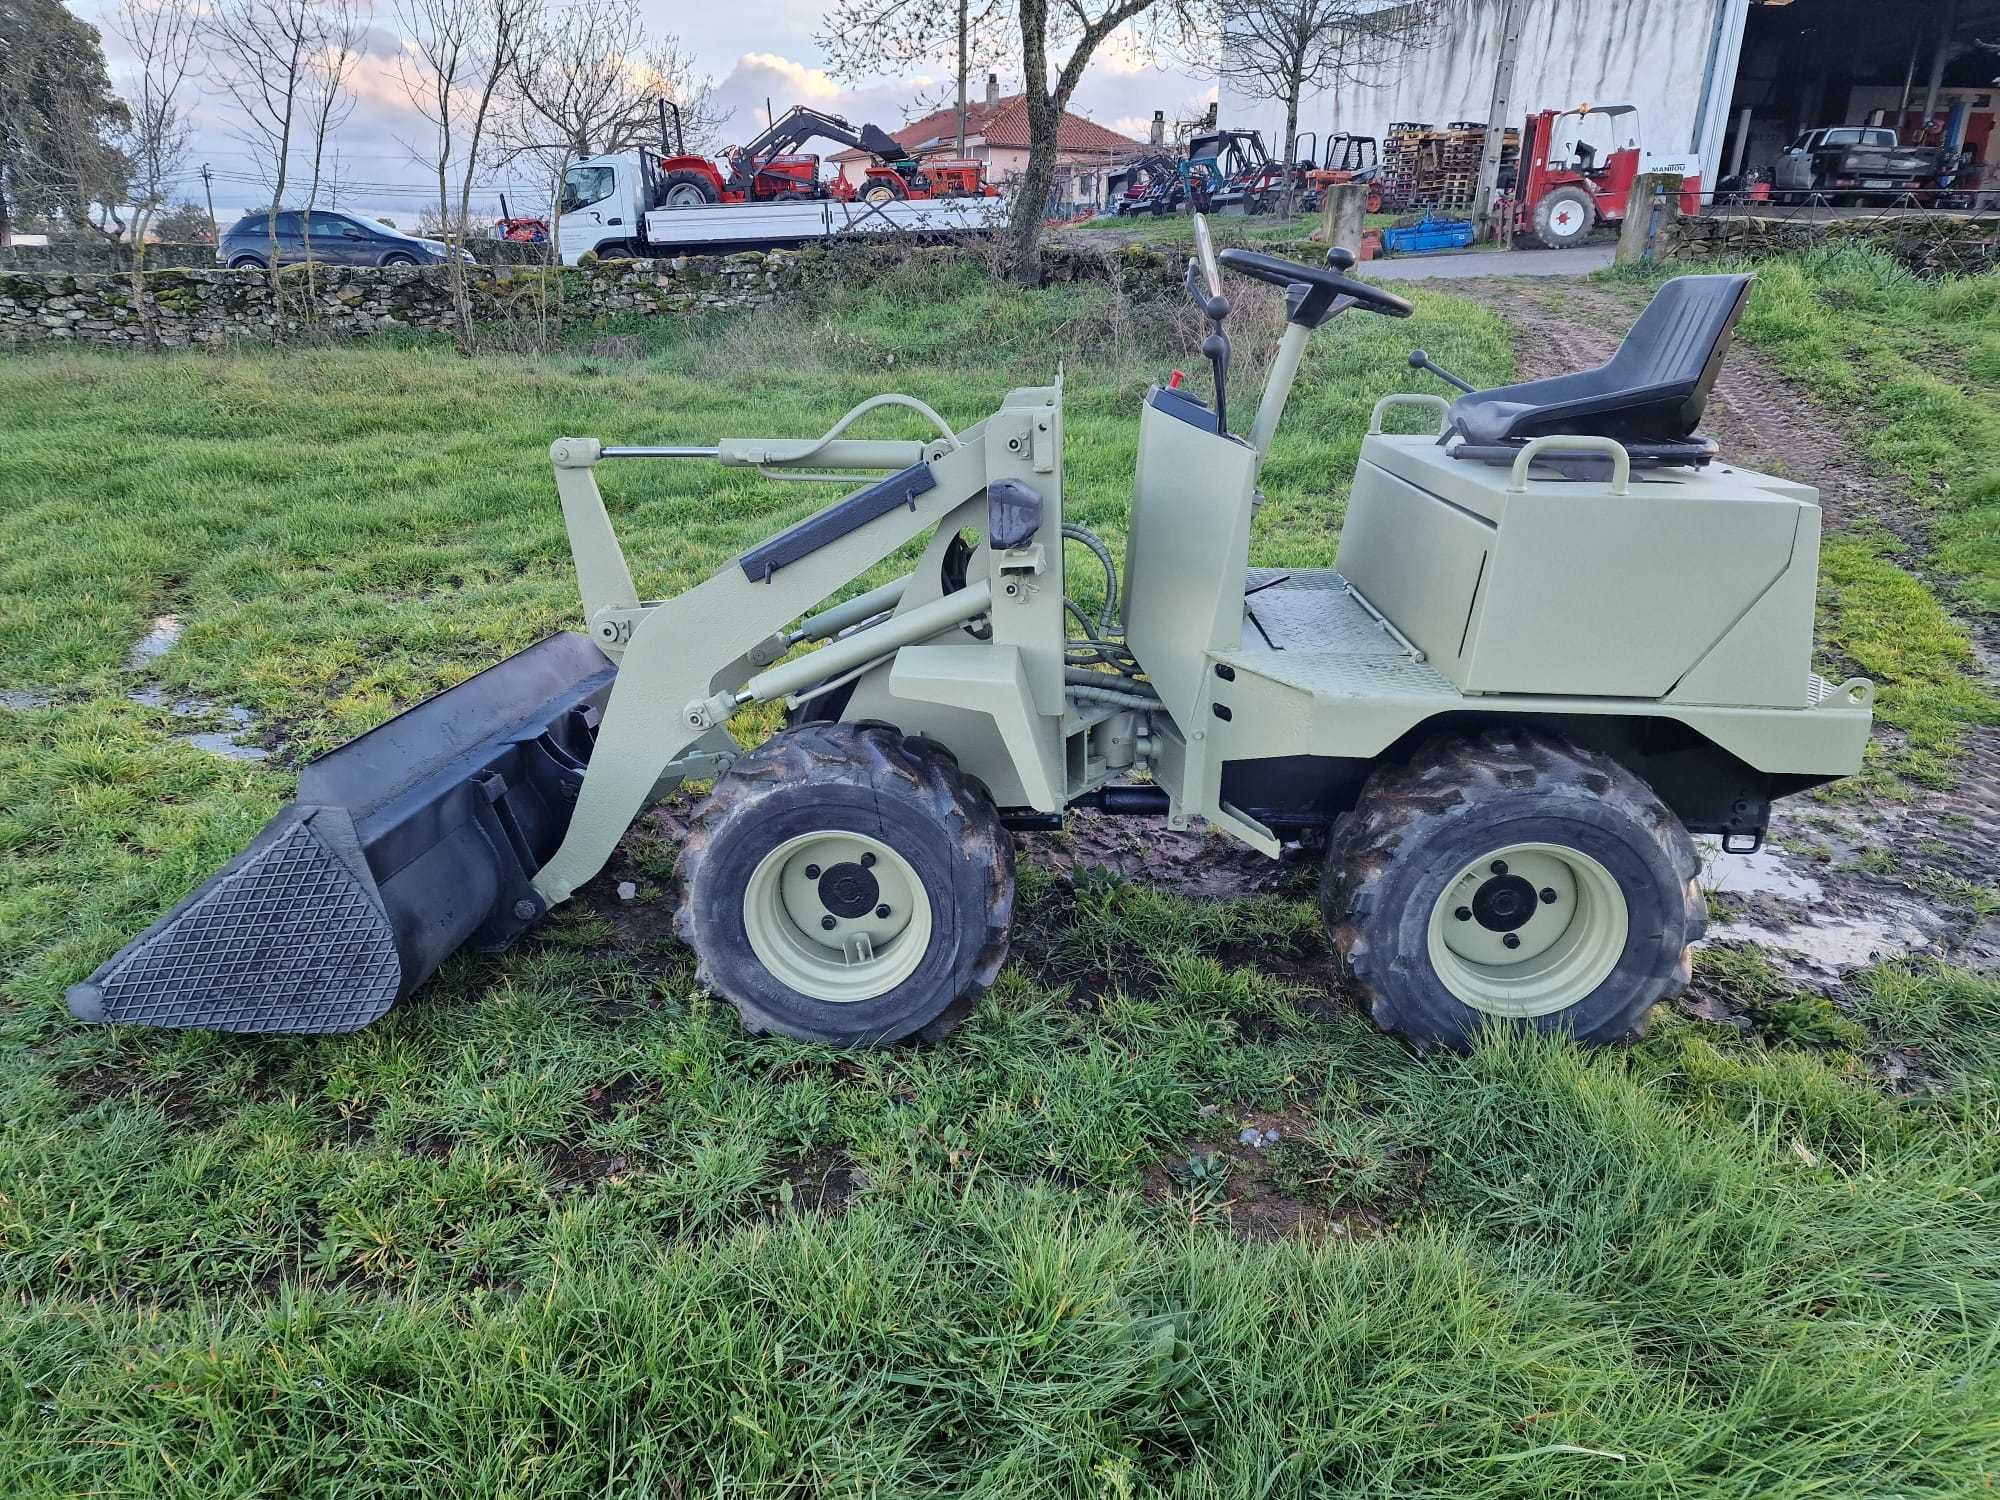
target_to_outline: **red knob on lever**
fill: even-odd
[[[1178,390],[1186,377],[1181,369],[1173,369],[1166,387],[1170,390]]]

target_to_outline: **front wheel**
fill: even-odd
[[[700,983],[734,1003],[747,1030],[842,1046],[880,1046],[919,1034],[931,1039],[952,1029],[993,981],[1006,957],[1014,887],[1013,846],[984,787],[964,776],[947,750],[882,724],[810,723],[783,731],[736,763],[698,810],[680,860],[676,933],[698,953]]]
[[[1489,1024],[1563,1032],[1592,1045],[1630,1041],[1642,1033],[1652,1006],[1683,989],[1690,975],[1691,947],[1706,927],[1694,845],[1678,819],[1639,778],[1605,756],[1535,732],[1497,730],[1428,742],[1407,763],[1378,769],[1330,840],[1321,896],[1343,966],[1364,993],[1376,1024],[1422,1048],[1465,1049]]]
[[[1531,223],[1534,238],[1546,248],[1556,249],[1584,243],[1596,222],[1596,206],[1590,194],[1575,186],[1566,186],[1549,191],[1534,207]]]
[[[418,262],[410,255],[398,252],[385,256],[381,262],[382,266],[386,268],[415,266]]]
[[[266,263],[262,258],[252,255],[240,255],[230,260],[228,264],[228,270],[262,270],[267,269]]]

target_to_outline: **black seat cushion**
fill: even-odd
[[[1518,443],[1544,434],[1600,435],[1626,442],[1671,443],[1689,438],[1696,429],[1753,279],[1751,275],[1693,275],[1676,278],[1662,285],[1607,364],[1595,369],[1499,387],[1462,396],[1452,404],[1449,430],[1473,444]]]

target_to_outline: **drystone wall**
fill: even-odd
[[[0,270],[0,343],[70,342],[215,347],[251,341],[338,340],[386,332],[448,330],[456,326],[448,269],[300,267],[282,271],[275,291],[268,272],[169,268],[146,272],[136,299],[131,274]],[[927,259],[941,265],[968,254],[962,247],[882,244],[638,260],[591,260],[576,268],[467,267],[466,288],[473,322],[493,325],[552,317],[570,323],[616,318],[695,315],[811,296],[831,280],[868,279],[895,263]],[[1180,279],[1175,256],[1137,246],[1104,255],[1092,248],[1053,247],[1043,254],[1044,282],[1111,282],[1136,295],[1174,295]]]
[[[1770,216],[1732,213],[1706,214],[1679,219],[1667,231],[1665,258],[1679,262],[1738,257],[1754,259],[1806,250],[1820,245],[1857,244],[1882,249],[1913,270],[1926,275],[1968,274],[1992,270],[2000,263],[2000,214],[1951,214],[1929,213],[1868,215],[1814,223],[1802,213],[1773,212]]]

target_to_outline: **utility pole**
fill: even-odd
[[[1493,87],[1486,116],[1486,127],[1479,176],[1472,209],[1476,237],[1483,239],[1489,230],[1507,122],[1517,114],[1513,97],[1525,0],[1505,0]]]
[[[969,0],[959,0],[958,13],[958,34],[956,125],[956,155],[962,159],[966,152]]]
[[[212,239],[215,243],[220,244],[219,228],[214,213],[212,190],[212,175],[210,165],[205,161],[200,168],[200,175],[203,182],[208,214],[211,224]]]

